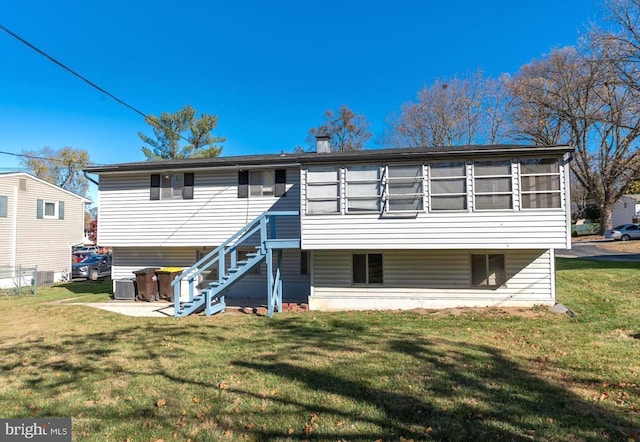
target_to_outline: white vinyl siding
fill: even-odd
[[[513,306],[552,305],[554,301],[552,263],[552,253],[547,250],[484,250],[485,254],[503,254],[505,261],[506,283],[498,287],[471,287],[470,252],[465,250],[389,250],[383,252],[384,266],[384,283],[380,286],[353,285],[351,279],[350,265],[352,251],[314,251],[312,263],[313,268],[312,293],[310,300],[310,308],[331,310],[366,309],[430,308],[470,306]]]
[[[238,171],[231,170],[194,173],[194,199],[149,200],[149,175],[144,173],[116,175],[103,174],[100,178],[100,193],[98,242],[105,246],[211,246],[220,244],[265,211],[299,211],[300,205],[299,182],[299,170],[287,170],[286,198],[238,198]],[[277,218],[276,224],[279,238],[300,238],[299,217]]]

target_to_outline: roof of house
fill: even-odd
[[[328,164],[379,161],[390,161],[395,162],[413,160],[447,161],[479,158],[508,158],[521,157],[525,158],[549,156],[559,157],[574,151],[573,147],[562,145],[539,146],[529,145],[468,145],[466,146],[455,146],[424,148],[403,148],[315,153],[287,153],[222,157],[178,159],[124,163],[89,167],[84,170],[89,173],[109,173],[139,171],[153,171],[187,169],[218,168],[235,168],[239,169],[257,166],[275,165],[281,167],[298,167],[309,164]]]
[[[69,195],[77,198],[82,200],[87,203],[92,201],[82,196],[74,193],[42,179],[30,174],[26,172],[0,172],[0,179],[4,177],[20,176],[31,179],[40,183],[56,189]]]

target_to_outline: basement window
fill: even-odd
[[[363,254],[352,254],[352,282],[355,284],[383,284],[383,261],[382,254],[378,253],[367,253]]]
[[[499,287],[506,283],[505,254],[471,254],[471,287]]]

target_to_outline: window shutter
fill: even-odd
[[[194,191],[194,173],[184,173],[183,199],[193,199]]]
[[[7,217],[8,215],[8,197],[6,196],[0,196],[0,217]]]
[[[249,176],[249,171],[238,171],[238,198],[248,198]]]
[[[64,218],[64,201],[59,201],[58,204],[58,219],[63,220]]]
[[[37,214],[37,219],[43,219],[44,203],[45,202],[41,199],[38,199],[37,202],[37,211],[36,216]]]
[[[160,175],[158,174],[152,174],[150,177],[150,200],[159,200],[160,198]]]
[[[286,169],[276,169],[275,172],[275,196],[277,197],[286,195]]]

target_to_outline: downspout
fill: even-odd
[[[83,172],[83,176],[88,180],[93,183],[97,186],[99,186],[99,182],[94,180],[94,179],[88,176],[88,172],[84,171]]]
[[[12,235],[11,258],[11,266],[15,269],[17,266],[17,252],[18,234],[17,230],[18,216],[18,187],[14,186],[13,210],[12,219],[13,226],[12,227]]]

